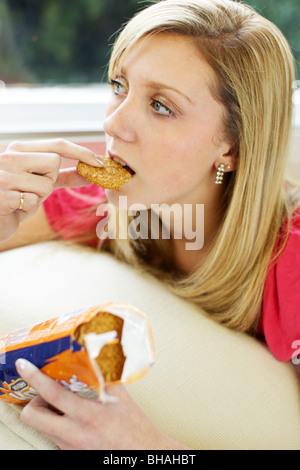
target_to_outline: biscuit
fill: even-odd
[[[115,330],[117,332],[119,340],[115,342],[106,345],[101,349],[100,353],[96,359],[97,364],[106,383],[113,382],[120,380],[126,358],[123,352],[123,349],[121,343],[123,324],[124,322],[122,318],[107,312],[100,312],[88,322],[81,325],[76,329],[74,334],[77,342],[83,346],[85,346],[84,335],[91,333],[100,334]]]
[[[103,188],[118,191],[123,185],[131,180],[131,174],[119,163],[110,158],[104,158],[105,164],[103,168],[98,168],[94,167],[82,162],[78,162],[77,169],[78,173],[83,176],[86,180]]]

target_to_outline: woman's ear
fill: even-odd
[[[232,146],[228,152],[228,147],[226,148],[227,152],[222,155],[221,157],[216,160],[215,164],[215,168],[217,169],[223,164],[225,168],[225,172],[229,172],[234,171],[237,169],[237,156],[235,155],[235,151],[233,147]]]

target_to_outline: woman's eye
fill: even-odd
[[[124,86],[119,82],[115,80],[111,80],[110,83],[111,86],[114,94],[122,94],[126,91]]]
[[[158,115],[169,116],[174,116],[174,113],[167,107],[157,100],[153,100],[152,106],[156,114],[157,113]]]

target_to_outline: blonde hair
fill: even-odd
[[[244,4],[229,0],[165,0],[154,4],[138,13],[123,29],[114,45],[109,66],[109,75],[112,79],[125,57],[139,40],[153,34],[165,33],[182,35],[194,39],[204,57],[215,73],[217,83],[211,84],[213,96],[224,105],[224,132],[233,144],[232,151],[238,161],[237,171],[229,176],[224,197],[223,220],[212,249],[203,263],[189,275],[177,274],[172,258],[172,240],[113,240],[110,245],[117,257],[137,267],[153,273],[165,282],[174,293],[197,304],[217,321],[229,327],[248,332],[254,331],[258,321],[265,280],[283,222],[290,220],[293,211],[300,206],[299,189],[285,176],[291,127],[293,83],[295,79],[294,59],[286,40],[276,26]],[[289,225],[282,235],[282,243],[278,246],[277,255],[284,246]],[[131,221],[124,215],[124,225]]]

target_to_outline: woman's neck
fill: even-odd
[[[198,243],[195,243],[195,247],[193,250],[193,243],[189,240],[185,238],[177,239],[172,239],[173,247],[174,260],[178,268],[187,274],[190,274],[202,265],[213,246],[214,241],[221,225],[221,217],[218,217],[219,211],[212,212],[205,210],[202,227],[201,225],[196,227]],[[201,238],[203,239],[203,243],[201,247],[197,247]],[[202,233],[198,234],[200,230]]]
[[[191,274],[198,267],[203,263],[208,253],[207,249],[203,247],[202,249],[198,250],[186,250],[186,247],[182,240],[173,240],[173,246],[174,260],[178,269],[186,274]]]

